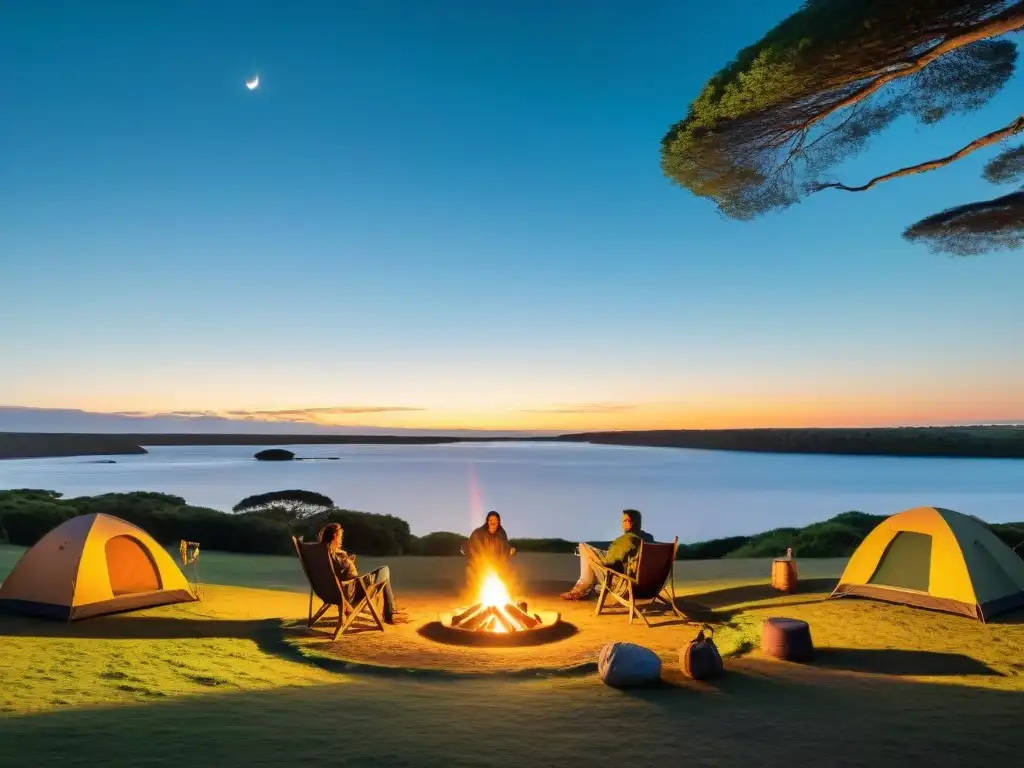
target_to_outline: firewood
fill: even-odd
[[[482,630],[484,624],[490,620],[494,614],[494,607],[489,607],[484,610],[479,612],[466,621],[462,626],[468,630]]]
[[[451,622],[451,626],[457,626],[463,623],[477,612],[483,609],[482,603],[475,603],[452,617]]]
[[[495,629],[498,630],[500,628],[506,632],[514,632],[517,628],[512,620],[508,618],[504,611],[496,607],[494,610],[495,623],[496,623]]]
[[[531,629],[539,625],[541,622],[523,611],[517,606],[509,604],[505,608],[506,613],[511,619],[519,624],[523,629]]]

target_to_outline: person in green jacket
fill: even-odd
[[[611,543],[608,550],[602,550],[583,543],[579,543],[580,576],[573,588],[560,596],[567,600],[581,600],[587,598],[595,584],[602,583],[607,572],[612,571],[635,577],[641,541],[654,541],[653,536],[643,531],[641,526],[642,518],[640,511],[628,509],[622,512],[622,522],[623,534]],[[613,585],[615,591],[624,591],[624,583],[617,579]]]

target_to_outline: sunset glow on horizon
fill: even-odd
[[[126,410],[81,406],[81,410],[97,414],[128,416],[139,421],[139,431],[152,431],[145,427],[148,418],[177,417],[186,426],[189,420],[205,418],[236,420],[240,423],[258,422],[277,432],[307,426],[340,428],[361,427],[449,431],[454,430],[549,432],[643,430],[917,426],[971,424],[1024,423],[1024,418],[1014,418],[1013,414],[1024,414],[1024,399],[1019,390],[974,402],[943,396],[922,397],[915,401],[890,401],[868,398],[754,398],[744,402],[673,403],[669,402],[628,404],[586,403],[494,411],[465,411],[441,408],[358,406],[298,408],[167,410],[156,408]]]

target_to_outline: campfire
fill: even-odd
[[[556,612],[530,612],[527,603],[514,601],[500,577],[492,572],[487,575],[482,582],[475,602],[467,607],[459,608],[440,617],[442,628],[447,631],[454,630],[456,634],[467,639],[476,637],[480,642],[505,644],[504,638],[518,645],[516,638],[546,634],[540,631],[559,625],[560,615]]]
[[[514,604],[504,584],[496,574],[491,573],[483,581],[477,602],[467,608],[460,609],[451,616],[450,626],[468,631],[489,632],[509,632],[529,630],[539,626],[544,622],[539,614],[533,615],[527,614],[527,603]]]

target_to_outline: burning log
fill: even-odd
[[[507,605],[505,609],[512,620],[521,624],[524,629],[531,629],[541,624],[540,618],[531,616],[519,608],[519,606]]]
[[[515,605],[510,603],[503,606],[485,606],[481,603],[476,603],[471,606],[453,615],[451,619],[451,626],[470,631],[487,631],[510,632],[533,629],[541,625],[542,621],[539,616],[528,614]]]
[[[494,633],[512,633],[531,630],[544,626],[545,622],[538,613],[528,614],[526,602],[513,602],[501,580],[494,574],[490,574],[482,584],[478,601],[467,607],[457,609],[448,621],[450,627],[466,631]]]
[[[493,614],[493,608],[484,606],[478,603],[470,611],[470,615],[466,617],[463,621],[456,623],[453,618],[453,626],[459,626],[468,630],[480,630],[483,625],[489,621]]]
[[[513,632],[523,628],[515,625],[510,617],[500,608],[492,607],[495,623],[494,631],[505,632]]]

